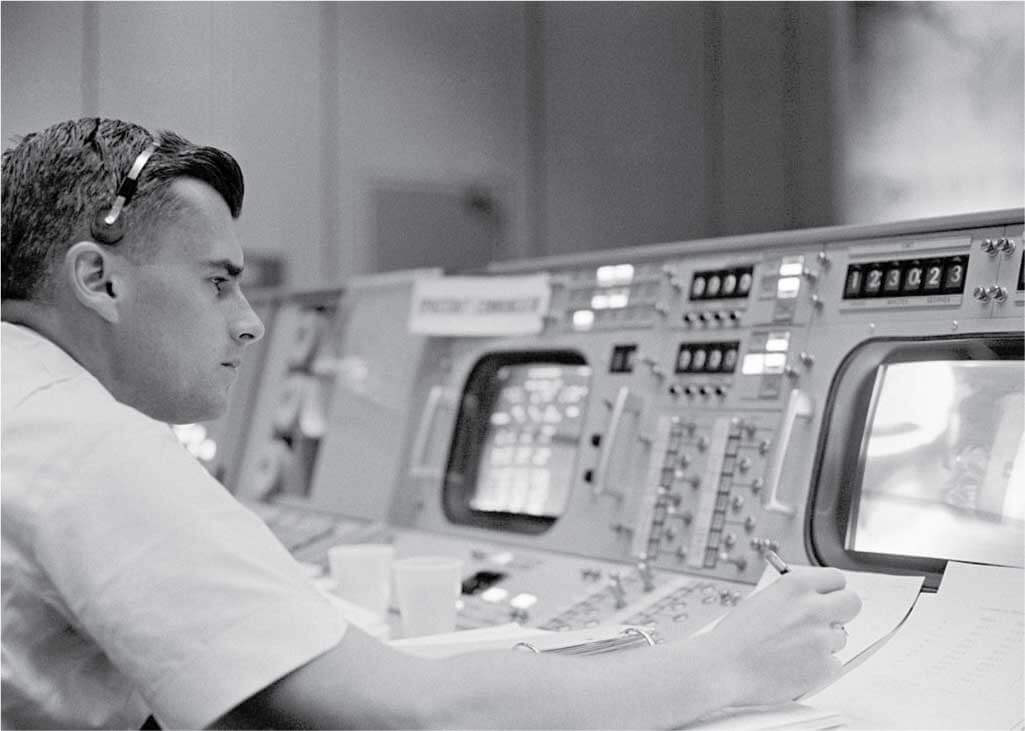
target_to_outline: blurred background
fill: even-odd
[[[5,147],[24,134],[63,119],[96,115],[122,118],[226,148],[238,158],[246,174],[246,203],[240,224],[254,283],[312,287],[341,283],[352,275],[427,265],[463,269],[501,260],[762,231],[915,218],[1023,206],[1025,7],[1022,2],[832,3],[519,3],[114,2],[68,3],[2,2],[2,136]]]

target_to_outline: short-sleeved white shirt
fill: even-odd
[[[252,694],[336,645],[347,626],[263,523],[229,495],[180,445],[170,428],[115,400],[97,380],[60,348],[28,328],[2,323],[2,673],[2,724],[4,728],[138,728],[151,712],[165,728],[205,727]]]

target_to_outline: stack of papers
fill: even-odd
[[[894,729],[1020,729],[1025,715],[1025,657],[1023,643],[1025,588],[1022,569],[982,566],[949,562],[939,591],[935,597],[922,597],[901,629],[869,659],[811,698],[813,706],[838,710],[866,727]]]

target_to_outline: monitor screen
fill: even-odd
[[[917,557],[927,557],[1021,567],[1025,556],[1025,394],[1023,390],[1023,369],[1021,360],[926,360],[883,364],[877,368],[858,465],[859,478],[855,481],[847,524],[846,549],[861,552]]]
[[[482,394],[482,405],[491,407],[481,416],[484,430],[476,473],[476,481],[468,502],[471,510],[490,513],[503,513],[555,518],[562,515],[567,506],[588,395],[591,369],[582,365],[544,363],[502,364],[494,373]]]

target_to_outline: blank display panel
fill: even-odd
[[[1022,567],[1025,554],[1025,398],[1021,360],[926,360],[879,365],[877,371],[858,465],[860,489],[853,491],[845,547],[858,552],[938,558]]]

